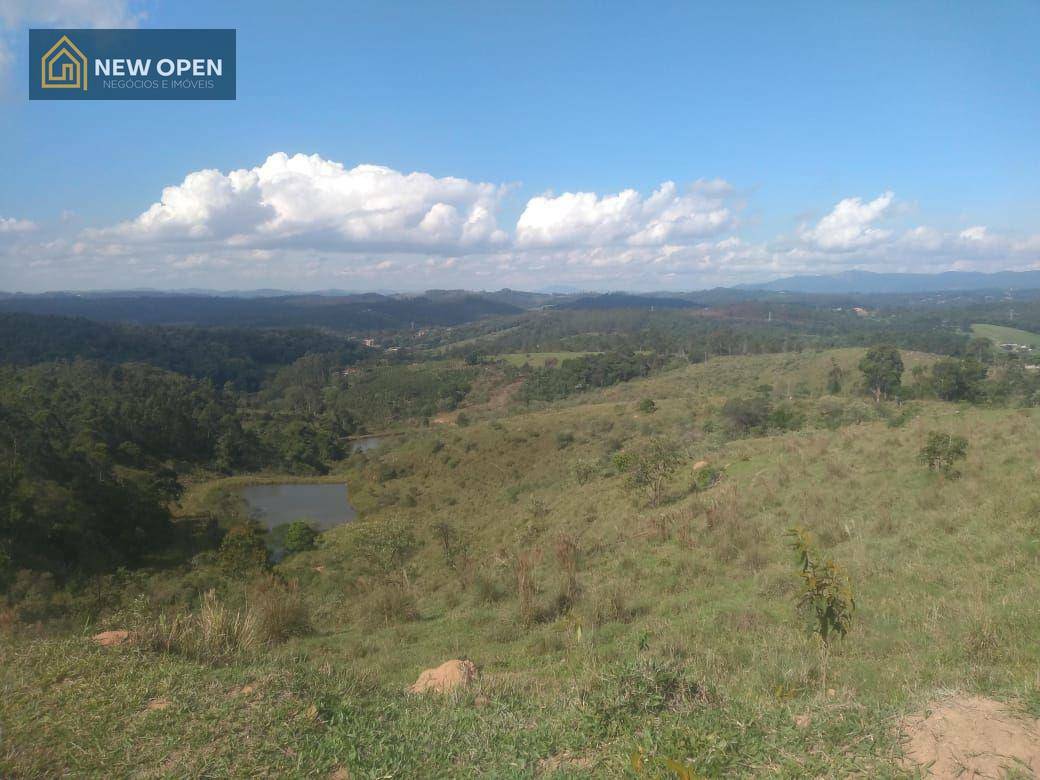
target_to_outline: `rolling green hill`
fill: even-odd
[[[854,391],[860,349],[770,356],[719,358],[549,404],[470,411],[470,425],[421,428],[336,467],[362,520],[324,533],[317,549],[292,555],[276,568],[305,605],[311,628],[276,644],[218,660],[134,647],[97,648],[88,638],[94,631],[142,626],[140,598],[159,606],[203,579],[204,558],[184,573],[156,572],[133,580],[145,596],[125,602],[69,635],[2,634],[0,771],[13,776],[72,774],[347,776],[674,776],[672,765],[699,776],[901,776],[898,719],[948,691],[982,693],[1036,713],[1040,584],[1034,450],[1040,418],[1034,409],[965,407],[933,401],[877,405]],[[800,578],[784,531],[798,524],[812,531],[823,553],[847,570],[858,607],[848,637],[834,641],[826,663],[796,606]],[[672,441],[680,459],[657,505],[618,468],[617,452],[638,456],[654,441]],[[760,395],[798,419],[788,428],[744,437],[726,430],[726,400]],[[475,687],[445,697],[404,693],[421,670],[451,658],[469,658],[481,672]],[[932,473],[919,461],[918,452],[932,429],[967,436],[968,456],[958,480]],[[209,481],[181,502],[193,512],[221,503],[221,481]],[[832,359],[847,372],[846,389],[835,396],[825,390]],[[254,589],[232,582],[221,592],[229,604]],[[932,363],[932,356],[908,353],[905,368]],[[708,461],[712,481],[696,476],[699,461]]]

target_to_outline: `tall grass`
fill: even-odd
[[[214,590],[205,592],[198,610],[159,614],[153,617],[140,619],[132,632],[133,642],[138,646],[158,652],[175,654],[210,663],[226,663],[238,657],[252,654],[268,645],[311,630],[309,611],[295,582],[285,584],[268,575],[253,583],[248,592],[246,604],[238,609],[222,600]]]

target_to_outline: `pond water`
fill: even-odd
[[[241,492],[255,518],[269,530],[282,526],[297,520],[305,520],[317,530],[322,531],[355,519],[356,512],[349,502],[346,485],[329,483],[311,484],[283,484],[247,485]]]

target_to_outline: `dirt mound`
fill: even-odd
[[[930,778],[996,778],[1022,775],[1040,777],[1040,721],[1014,713],[1004,704],[984,697],[962,696],[936,702],[926,713],[908,718],[902,724],[905,741],[905,761],[908,769],[922,767]]]
[[[120,645],[128,641],[130,632],[126,630],[111,630],[95,634],[92,638],[94,642],[101,646],[107,647]]]
[[[423,693],[428,692],[443,693],[459,687],[468,687],[476,677],[477,673],[475,665],[467,660],[450,660],[433,669],[428,669],[422,672],[416,682],[408,690],[413,693]]]

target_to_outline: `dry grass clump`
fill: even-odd
[[[211,662],[225,662],[239,655],[254,652],[262,645],[259,619],[256,613],[248,609],[236,610],[229,607],[220,600],[214,591],[210,590],[204,596],[199,609],[195,612],[183,612],[171,614],[161,614],[155,618],[144,622],[133,631],[133,641],[136,645],[158,652],[175,654]]]
[[[174,654],[212,663],[225,663],[237,657],[253,653],[268,645],[311,630],[310,613],[295,582],[283,583],[269,576],[256,581],[249,589],[245,606],[235,607],[221,599],[214,590],[206,591],[198,610],[172,613],[162,613],[154,617],[141,619],[132,632],[133,644],[153,651]]]

